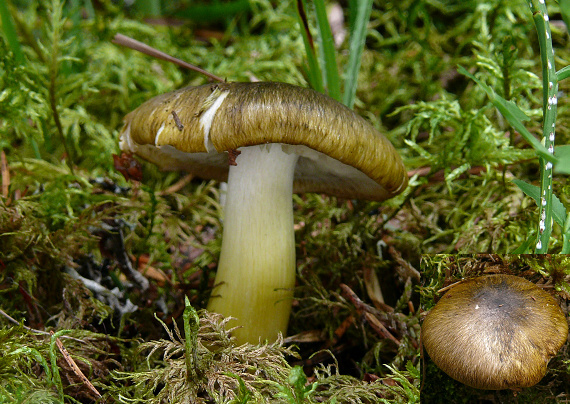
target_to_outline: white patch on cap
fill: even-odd
[[[159,146],[159,139],[160,135],[164,129],[165,128],[165,124],[163,123],[158,130],[155,137],[155,141],[154,142],[156,146]]]
[[[213,119],[217,111],[229,93],[229,91],[223,91],[219,96],[214,102],[206,111],[201,114],[200,121],[204,134],[204,145],[208,153],[209,152],[215,152],[216,150],[213,144],[210,139],[210,131]]]

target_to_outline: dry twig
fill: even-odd
[[[1,174],[2,182],[2,196],[7,198],[8,197],[10,181],[10,175],[7,163],[6,155],[3,149],[0,153]]]
[[[174,63],[182,67],[195,71],[204,75],[213,80],[217,81],[224,82],[225,80],[198,67],[169,55],[152,47],[127,36],[117,33],[112,42],[119,45],[125,46],[154,57],[160,59]]]
[[[61,341],[57,336],[56,339],[56,343],[65,360],[75,373],[82,381],[98,398],[102,397],[98,391],[93,385],[87,378],[79,368]],[[50,333],[53,337],[54,332],[50,330]]]
[[[380,336],[391,340],[399,346],[401,342],[396,338],[395,338],[376,316],[377,310],[363,302],[347,285],[341,283],[340,287],[344,296],[354,305],[359,315],[364,317],[370,325],[376,332]]]

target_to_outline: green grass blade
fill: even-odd
[[[563,228],[563,245],[561,250],[561,254],[570,254],[570,212],[568,212]]]
[[[0,1],[0,13],[1,21],[5,36],[9,46],[13,53],[17,63],[21,64],[25,61],[21,46],[18,40],[17,34],[9,11],[7,1],[2,0],[4,1]]]
[[[347,107],[352,108],[354,104],[357,87],[358,75],[361,63],[361,58],[366,38],[366,31],[372,8],[373,0],[363,0],[356,3],[356,9],[351,9],[357,13],[354,24],[351,28],[349,51],[349,58],[345,75],[345,85],[343,98],[343,102]]]
[[[528,254],[532,252],[533,251],[532,246],[536,239],[536,235],[535,237],[534,231],[531,231],[529,237],[517,248],[513,251],[512,250],[512,254]]]
[[[562,227],[564,227],[566,218],[566,209],[562,203],[555,194],[553,195],[552,202],[552,209],[553,217],[554,221]],[[529,184],[524,181],[515,179],[513,181],[526,195],[530,197],[539,205],[541,204],[540,187],[530,184]]]
[[[540,195],[540,188],[534,185],[526,183],[525,181],[515,179],[513,181],[519,188],[525,194],[533,199],[537,204],[539,203]]]
[[[559,81],[563,80],[569,77],[570,77],[570,66],[567,66],[561,69],[556,73],[557,79]]]
[[[236,0],[228,2],[220,3],[216,2],[212,4],[206,3],[192,4],[191,2],[186,8],[175,11],[172,15],[182,18],[188,19],[202,23],[207,22],[211,23],[212,22],[223,21],[240,13],[244,13],[250,11],[250,4],[249,0]]]
[[[301,32],[305,48],[308,66],[307,72],[309,83],[314,90],[324,93],[324,88],[321,69],[318,63],[315,50],[314,43],[309,27],[308,20],[306,14],[306,0],[297,0],[297,15],[298,15]]]
[[[352,31],[353,28],[356,24],[356,20],[358,12],[358,7],[361,0],[348,0],[348,6],[349,10],[348,17],[348,25]]]
[[[340,80],[336,60],[336,51],[334,45],[334,41],[328,19],[324,0],[315,0],[314,2],[318,27],[318,33],[321,41],[322,51],[322,58],[321,63],[324,67],[326,78],[325,76],[327,90],[329,96],[338,101],[341,101]]]
[[[555,173],[560,174],[570,174],[570,145],[564,145],[560,146],[555,146],[555,154],[558,159],[558,163],[554,167]]]
[[[557,110],[557,101],[558,85],[555,67],[554,52],[552,42],[552,38],[546,6],[543,0],[534,0],[529,4],[532,11],[540,47],[543,81],[543,142],[550,154],[554,155],[555,125]],[[535,253],[547,253],[549,242],[552,229],[552,220],[554,200],[552,182],[553,166],[548,159],[541,156],[540,162],[541,194],[539,209],[538,238]]]

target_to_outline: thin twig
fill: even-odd
[[[444,292],[450,289],[458,284],[459,284],[465,281],[466,280],[460,280],[438,290],[437,293],[439,294]]]
[[[2,180],[2,196],[7,198],[9,194],[10,176],[9,170],[8,168],[6,156],[4,151],[3,149],[0,153],[1,176]]]
[[[177,192],[189,183],[191,182],[195,175],[191,174],[187,174],[174,184],[171,186],[157,193],[159,196],[163,196],[171,194]]]
[[[75,373],[82,381],[98,398],[102,397],[98,391],[82,372],[73,359],[59,338],[55,336],[56,343],[65,360]],[[53,336],[55,332],[50,331],[51,336]]]
[[[15,324],[20,325],[25,329],[33,333],[44,335],[51,335],[50,332],[43,331],[31,328],[22,324],[9,315],[1,309],[0,310],[0,314]],[[72,340],[79,342],[83,344],[86,342],[83,340],[68,336],[62,336],[61,338]]]
[[[154,57],[160,59],[174,63],[180,66],[200,73],[215,81],[224,82],[225,80],[196,66],[176,58],[152,47],[127,36],[117,33],[112,42],[116,44],[121,45]]]
[[[402,343],[392,335],[389,331],[372,313],[367,312],[363,314],[369,325],[375,330],[378,335],[391,340],[399,346]]]
[[[362,301],[351,288],[344,284],[341,284],[340,287],[343,295],[353,304],[359,315],[365,318],[369,324],[379,336],[389,339],[398,345],[402,344],[399,340],[393,336],[389,330],[383,325],[376,315],[378,311],[373,308]]]

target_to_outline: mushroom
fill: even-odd
[[[237,319],[242,328],[235,331],[238,342],[272,341],[287,330],[296,271],[292,192],[319,192],[346,198],[358,198],[381,201],[399,194],[407,186],[407,175],[401,159],[390,142],[361,117],[343,105],[324,95],[312,90],[282,83],[268,82],[243,83],[235,82],[188,87],[151,99],[126,116],[120,140],[120,149],[132,152],[168,170],[184,169],[200,177],[228,182],[224,214],[223,243],[213,292],[207,309]]]
[[[554,298],[528,280],[513,275],[489,275],[466,280],[451,288],[428,313],[422,325],[421,338],[426,351],[435,364],[452,378],[472,387],[491,390],[512,389],[532,386],[540,381],[546,373],[548,362],[564,344],[568,336],[568,324],[564,314]]]

